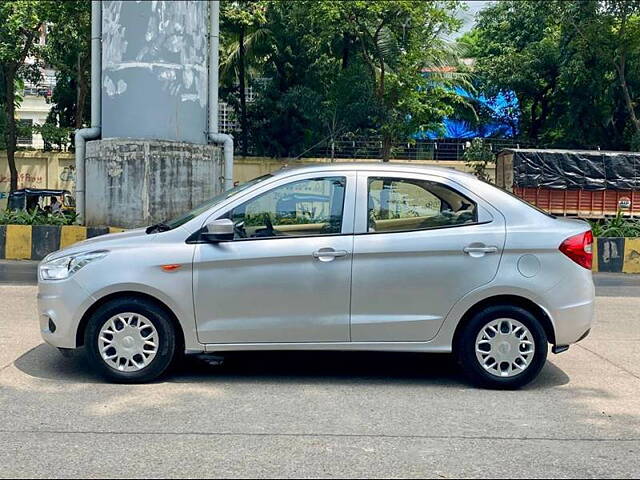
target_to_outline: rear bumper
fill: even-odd
[[[568,345],[579,342],[587,336],[593,324],[594,310],[594,302],[576,306],[567,307],[561,310],[552,311],[552,316],[555,329],[555,345]]]
[[[594,322],[595,310],[595,288],[589,271],[588,281],[584,283],[582,288],[578,289],[568,287],[564,288],[557,286],[546,293],[544,297],[548,313],[554,326],[555,338],[554,344],[558,346],[567,346],[578,342],[587,337]]]

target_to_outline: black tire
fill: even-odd
[[[520,307],[509,305],[502,305],[489,307],[477,313],[465,324],[457,338],[454,352],[466,375],[473,383],[483,388],[502,389],[518,389],[528,384],[536,378],[545,364],[548,352],[548,340],[540,321],[529,311]],[[511,377],[501,377],[491,374],[482,366],[476,356],[476,339],[481,330],[490,322],[499,318],[504,318],[517,320],[529,329],[534,340],[535,349],[532,360],[524,371]]]
[[[164,374],[177,356],[178,341],[174,326],[168,314],[164,309],[153,302],[138,298],[119,298],[104,304],[97,309],[89,319],[85,333],[85,345],[88,358],[93,368],[102,376],[108,380],[118,383],[145,383],[155,380]],[[155,356],[148,365],[138,371],[130,372],[119,371],[107,364],[100,354],[99,341],[99,334],[104,324],[114,316],[127,312],[141,314],[152,323],[158,334],[158,350]]]

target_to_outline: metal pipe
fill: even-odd
[[[218,134],[218,124],[217,120],[219,96],[219,21],[220,5],[218,0],[212,0],[209,2],[210,8],[210,33],[209,56],[209,88],[208,92],[209,104],[209,134]]]
[[[91,42],[91,127],[101,128],[101,95],[102,55],[102,0],[92,0],[92,7]]]
[[[75,189],[76,201],[76,210],[80,224],[85,222],[86,205],[85,184],[86,171],[85,167],[86,159],[85,155],[86,147],[86,141],[99,138],[101,134],[101,93],[102,45],[102,7],[101,0],[92,0],[91,25],[91,128],[78,129],[75,133],[75,149],[76,181]]]
[[[219,22],[220,4],[218,0],[210,0],[209,5],[210,34],[209,51],[208,108],[208,138],[212,143],[223,144],[224,154],[224,189],[227,190],[233,187],[233,160],[234,150],[233,137],[227,134],[218,133],[218,104],[219,100],[218,96],[219,80]]]

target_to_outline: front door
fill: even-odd
[[[356,175],[351,172],[337,173],[333,171],[327,176],[307,174],[285,180],[248,200],[236,205],[216,218],[231,218],[236,226],[235,240],[229,242],[197,244],[194,260],[194,300],[199,341],[203,343],[262,343],[349,342],[349,321],[353,220]]]
[[[354,241],[352,304],[352,342],[394,341],[398,342],[427,341],[435,336],[452,306],[467,293],[491,281],[496,275],[505,239],[505,224],[501,214],[462,187],[439,177],[403,174],[384,176],[359,172],[356,226]]]

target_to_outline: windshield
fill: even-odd
[[[170,229],[174,229],[185,224],[216,205],[233,196],[273,176],[270,174],[269,174],[256,178],[222,193],[214,197],[190,211],[175,219],[164,222]]]

